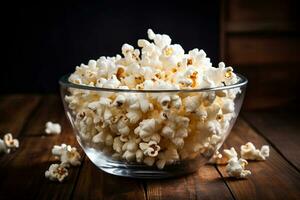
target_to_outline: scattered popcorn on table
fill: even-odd
[[[63,165],[59,164],[51,164],[49,168],[45,173],[45,177],[53,181],[57,181],[61,182],[68,176],[68,172],[67,167],[66,169]]]
[[[236,115],[234,100],[240,92],[239,88],[231,89],[224,91],[210,91],[198,93],[139,93],[92,91],[70,88],[69,94],[64,97],[74,118],[74,124],[78,132],[80,140],[90,147],[100,150],[111,159],[142,163],[151,166],[156,165],[159,170],[170,164],[183,160],[193,159],[197,156],[211,158],[227,135],[230,127],[230,122]],[[81,64],[69,78],[72,83],[94,87],[143,90],[178,90],[182,89],[191,90],[235,84],[239,81],[232,68],[226,67],[222,61],[217,67],[213,67],[204,50],[194,49],[187,52],[178,44],[171,44],[171,38],[166,34],[155,34],[150,28],[147,33],[150,41],[143,39],[138,40],[138,46],[142,49],[136,49],[128,44],[124,44],[121,49],[123,55],[117,55],[113,57],[101,57],[97,60],[90,60],[87,65]]]
[[[76,148],[69,145],[63,144],[59,145],[54,145],[51,151],[52,155],[56,156],[60,159],[61,163],[59,164],[54,164],[50,165],[49,169],[45,172],[45,177],[50,179],[51,180],[57,180],[61,183],[64,179],[64,178],[68,176],[68,172],[67,168],[71,166],[77,166],[81,164],[81,160],[80,162],[81,157]]]
[[[59,123],[54,123],[49,121],[49,123],[48,121],[45,125],[45,133],[50,134],[60,134],[61,132],[61,127]]]
[[[249,163],[244,159],[242,158],[238,159],[238,155],[233,146],[229,149],[225,149],[224,152],[225,161],[228,163],[226,167],[226,171],[230,177],[240,178],[244,178],[251,174],[251,171],[247,170],[245,170],[245,166]]]
[[[260,150],[255,147],[253,143],[249,142],[246,144],[241,146],[241,158],[248,160],[266,160],[267,157],[269,157],[269,151],[270,153],[269,146],[267,145],[263,145]]]

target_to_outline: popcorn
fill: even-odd
[[[68,171],[63,165],[57,164],[51,164],[49,168],[45,173],[45,177],[53,181],[54,181],[58,180],[56,181],[62,182],[68,175]]]
[[[138,127],[134,130],[134,133],[138,135],[143,139],[144,138],[146,138],[152,135],[155,130],[155,120],[153,119],[147,119],[140,122],[140,123]]]
[[[151,141],[147,143],[143,143],[143,142],[139,144],[140,149],[142,150],[144,155],[146,156],[155,157],[157,156],[160,149],[160,146],[156,144],[158,143],[155,141]]]
[[[243,159],[250,160],[265,160],[268,156],[269,158],[269,146],[267,145],[263,145],[261,148],[261,150],[257,149],[256,148],[253,144],[254,143],[249,142],[246,144],[241,146],[241,156]]]
[[[237,158],[238,155],[234,147],[229,148],[231,149],[225,149],[223,150],[224,154],[224,156],[228,162],[230,159]]]
[[[199,107],[201,102],[200,101],[200,97],[198,96],[189,96],[187,97],[183,100],[185,107],[186,112],[195,112],[198,108]]]
[[[6,133],[8,134],[5,134],[3,139],[4,141],[4,145],[5,143],[6,148],[11,149],[15,149],[19,147],[19,143],[18,139],[14,139],[11,133]],[[8,152],[10,151],[9,149]]]
[[[129,120],[130,123],[133,124],[137,123],[142,117],[142,115],[141,111],[132,109],[129,109],[126,115],[126,116]]]
[[[68,166],[70,165],[75,166],[80,165],[81,162],[80,161],[81,157],[76,148],[69,145],[63,144],[59,145],[61,146],[55,145],[52,149],[52,154],[59,157],[61,162],[61,165],[69,167]]]
[[[235,105],[234,101],[240,89],[221,90],[197,92],[148,92],[110,92],[73,89],[69,89],[70,94],[65,99],[69,107],[81,140],[91,148],[99,149],[107,156],[117,160],[141,163],[150,166],[156,165],[157,168],[162,169],[166,166],[180,160],[193,159],[200,155],[209,159],[216,151],[224,140],[230,127],[230,122],[235,116]],[[171,44],[171,38],[167,35],[154,33],[150,28],[147,33],[149,40],[143,39],[138,40],[138,46],[142,49],[137,49],[129,44],[122,45],[122,54],[114,57],[101,57],[96,61],[91,59],[87,65],[83,64],[77,67],[74,73],[69,77],[69,81],[73,83],[95,87],[132,90],[179,90],[200,89],[220,86],[237,83],[238,79],[231,67],[227,67],[221,62],[217,68],[213,67],[211,61],[203,50],[194,49],[186,53],[180,44]],[[66,146],[54,149],[57,155],[60,151],[65,152]],[[231,159],[230,152],[221,159]],[[264,147],[264,154],[269,153]]]
[[[60,124],[51,122],[52,121],[50,121],[46,123],[45,128],[46,126],[45,131],[45,133],[50,134],[60,134],[61,132],[61,128]]]
[[[123,158],[130,162],[130,161],[134,161],[135,160],[137,156],[136,153],[138,149],[138,144],[136,144],[140,141],[135,139],[137,138],[131,137],[130,137],[128,141],[124,143],[122,147],[122,151],[124,152],[122,156],[122,158]]]
[[[241,158],[239,159],[238,159],[235,157],[228,161],[228,165],[226,167],[226,171],[230,177],[240,178],[244,178],[250,175],[251,175],[251,171],[247,170],[245,170],[245,166],[249,163],[245,160]]]

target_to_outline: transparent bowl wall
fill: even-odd
[[[68,74],[60,79],[60,85],[61,95],[65,110],[66,115],[72,126],[76,137],[79,143],[88,157],[97,167],[106,172],[112,174],[122,176],[140,178],[161,178],[177,176],[193,172],[210,160],[213,155],[221,146],[229,134],[235,122],[241,107],[246,89],[247,81],[243,76],[239,75],[239,82],[233,85],[207,89],[192,90],[164,91],[149,91],[127,90],[113,89],[97,88],[73,84],[68,81]],[[183,151],[182,156],[179,152],[179,160],[169,162],[168,160],[163,169],[158,168],[155,163],[151,166],[133,161],[128,161],[122,158],[115,158],[113,147],[104,143],[94,143],[91,136],[97,134],[97,130],[92,128],[102,124],[102,122],[92,123],[83,135],[79,127],[80,119],[85,116],[78,116],[79,111],[73,108],[70,104],[70,100],[66,102],[66,97],[79,92],[82,103],[86,103],[84,99],[94,99],[91,101],[97,101],[99,97],[116,96],[119,94],[132,95],[144,95],[148,96],[163,95],[178,95],[181,97],[212,94],[218,94],[223,91],[230,93],[239,91],[234,99],[234,112],[226,126],[219,135],[221,139],[216,143],[212,145],[208,148],[203,146],[194,151],[181,150],[185,148],[194,149],[195,142],[189,142],[199,138],[199,143],[205,144],[204,140],[209,140],[210,135],[205,132],[190,130],[188,132],[188,137],[184,138],[184,145],[178,152]],[[194,124],[201,120],[197,118],[195,114],[181,112],[181,114],[189,118]],[[106,130],[107,134],[117,137],[119,133]],[[142,119],[130,127],[132,133]],[[160,106],[154,106],[154,110],[161,110]],[[194,136],[193,140],[187,139],[197,134],[202,136]],[[161,130],[156,130],[157,134],[161,134]],[[215,101],[219,98],[223,97],[216,97]],[[203,104],[206,102],[198,102]],[[164,151],[163,147],[160,151]],[[119,109],[121,113],[122,108]]]

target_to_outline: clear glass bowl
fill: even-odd
[[[101,88],[86,86],[70,83],[68,79],[69,75],[64,76],[59,80],[62,100],[64,105],[65,112],[72,126],[77,139],[86,154],[95,165],[107,173],[122,176],[140,178],[162,178],[182,175],[193,172],[210,160],[214,154],[221,146],[229,134],[239,113],[244,97],[247,83],[247,79],[241,75],[237,74],[239,80],[236,84],[213,88],[186,90],[134,90]],[[119,95],[123,96],[131,101],[139,99],[149,99],[150,108],[139,112],[138,116],[128,108],[128,103],[113,101]],[[172,98],[180,96],[181,106],[174,108],[169,101],[161,102],[164,96]],[[139,123],[148,118],[147,124]],[[126,126],[121,122],[117,125],[119,120],[124,120]],[[151,127],[151,122],[155,122],[155,125]],[[155,144],[148,142],[154,140]],[[112,99],[110,103],[107,98]],[[102,96],[101,104],[99,101]]]

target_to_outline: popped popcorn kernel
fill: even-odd
[[[13,137],[11,133],[6,133],[8,134],[5,134],[3,139],[4,141],[4,145],[5,143],[6,148],[13,149],[15,149],[19,147],[19,143],[18,139],[13,138]]]
[[[226,171],[230,177],[241,178],[245,178],[250,175],[251,175],[251,171],[247,170],[245,170],[245,166],[249,163],[245,160],[241,158],[239,159],[235,158],[233,158],[228,161],[228,165],[226,167]]]
[[[59,123],[54,123],[50,121],[46,123],[45,126],[45,133],[50,134],[60,134],[61,132],[61,127]]]
[[[56,145],[53,146],[52,150],[52,154],[59,157],[62,165],[69,167],[70,165],[75,166],[80,165],[81,163],[80,158],[81,160],[81,157],[79,153],[75,147],[71,147],[70,145],[62,144],[60,146]]]
[[[246,144],[241,146],[241,157],[246,160],[266,160],[267,157],[269,157],[269,146],[267,145],[262,146],[261,150],[257,149],[256,148],[253,143],[249,142]]]
[[[68,172],[67,167],[66,169],[63,165],[57,164],[51,164],[49,168],[45,173],[45,177],[49,179],[49,180],[62,182],[68,175]]]

